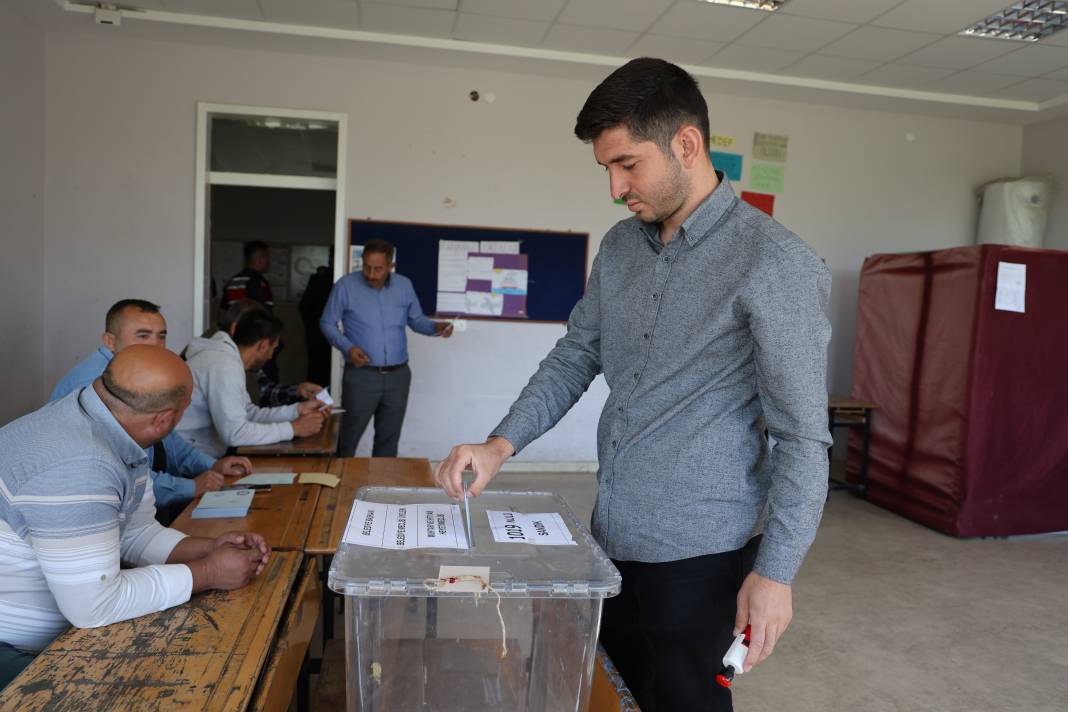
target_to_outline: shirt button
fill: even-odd
[[[653,293],[652,296],[653,299],[657,299],[659,295],[657,294],[659,293]]]
[[[637,372],[634,372],[633,376],[635,380],[639,379],[639,375],[641,375]]]
[[[617,409],[619,413],[623,413],[624,412],[624,408],[622,407],[618,407]]]
[[[612,447],[616,447],[617,445],[617,441],[615,440],[614,439],[611,443]]]
[[[670,257],[666,256],[662,259],[664,259],[664,262],[670,262]]]
[[[650,336],[648,333],[644,333],[646,334],[643,334],[643,338],[647,340],[651,337]]]

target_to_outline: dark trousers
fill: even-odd
[[[411,380],[411,371],[407,365],[392,371],[381,373],[373,367],[358,368],[351,365],[346,365],[343,376],[342,404],[345,409],[339,438],[338,455],[342,457],[352,457],[361,437],[373,417],[374,421],[374,439],[372,457],[396,457],[406,408]]]
[[[0,642],[0,690],[7,686],[13,679],[35,659],[36,655],[21,651],[4,642]]]
[[[759,543],[759,535],[740,550],[663,563],[613,561],[623,576],[621,594],[606,600],[603,611],[600,640],[643,712],[729,712],[733,709],[730,691],[716,684],[714,677],[722,669],[722,658],[731,644],[738,592],[745,577],[752,569]]]

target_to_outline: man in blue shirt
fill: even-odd
[[[252,472],[251,462],[245,457],[227,457],[217,460],[197,450],[177,434],[173,432],[162,440],[163,458],[152,446],[146,450],[152,470],[153,490],[157,505],[161,507],[186,502],[206,491],[218,490],[224,482],[223,475],[243,475]],[[165,346],[167,331],[166,323],[157,305],[139,299],[124,299],[113,305],[107,312],[105,330],[101,338],[103,345],[92,354],[74,366],[56,385],[50,397],[53,402],[90,383],[102,374],[116,353],[133,344]]]
[[[428,336],[451,337],[452,325],[447,322],[434,322],[424,315],[410,279],[392,272],[394,249],[390,243],[378,239],[368,241],[364,247],[362,272],[345,275],[334,285],[320,320],[320,329],[327,340],[345,356],[342,402],[345,409],[337,454],[350,458],[370,420],[374,417],[373,457],[396,457],[411,381],[408,359],[406,327]]]

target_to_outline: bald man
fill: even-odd
[[[190,402],[193,377],[177,355],[157,346],[133,345],[115,354],[100,379],[0,429],[0,618],[0,688],[6,684],[67,626],[99,627],[185,603],[193,593],[209,589],[234,589],[244,586],[264,569],[271,549],[259,534],[231,532],[216,539],[191,537],[157,523],[145,449],[169,434]]]

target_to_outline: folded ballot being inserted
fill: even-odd
[[[254,491],[250,489],[242,489],[231,491],[219,491],[205,493],[191,515],[192,519],[239,517],[246,516],[254,496]]]

